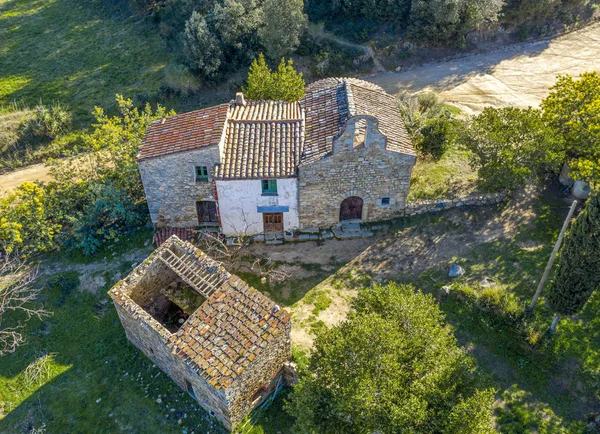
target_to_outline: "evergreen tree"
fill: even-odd
[[[580,311],[590,297],[593,291],[600,286],[600,195],[598,191],[591,194],[586,207],[576,219],[566,236],[560,255],[557,273],[548,294],[547,299],[550,308],[559,315],[573,315]]]
[[[273,82],[272,86],[273,94],[271,99],[286,101],[299,101],[304,95],[305,84],[302,73],[297,73],[294,68],[292,59],[289,59],[287,63],[286,63],[284,58],[282,58],[277,70],[273,75]]]
[[[264,54],[262,52],[258,58],[253,61],[249,69],[247,81],[247,86],[243,88],[243,93],[247,98],[255,100],[268,100],[270,95],[273,84],[273,79],[271,71],[266,62]]]
[[[296,48],[300,42],[300,37],[305,30],[307,25],[307,18],[303,11],[304,9],[304,4],[303,0],[265,0],[263,7],[264,25],[259,32],[259,36],[262,44],[265,48],[267,54],[270,59],[278,59],[288,54]]]
[[[272,72],[267,63],[264,54],[261,53],[259,57],[253,61],[250,67],[247,82],[247,86],[242,89],[245,95],[248,99],[259,100],[298,101],[304,94],[305,83],[301,73],[297,73],[294,69],[292,59],[286,63],[283,57],[276,72]]]

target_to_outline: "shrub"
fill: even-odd
[[[93,185],[92,190],[93,199],[78,218],[73,231],[75,246],[81,249],[85,255],[91,255],[97,252],[101,245],[108,241],[112,241],[136,228],[146,224],[148,216],[145,203],[137,204],[131,201],[130,197],[121,190],[116,190],[111,184],[107,185]]]
[[[436,160],[438,160],[442,157],[454,140],[455,136],[454,128],[454,124],[450,118],[446,116],[427,120],[420,131],[421,134],[419,140],[414,144],[418,151],[430,155]]]
[[[200,83],[197,77],[192,74],[186,66],[179,64],[170,64],[164,69],[165,83],[168,88],[179,95],[186,96],[195,92],[200,88]]]
[[[304,4],[303,0],[265,0],[263,7],[264,25],[259,31],[258,34],[262,44],[265,48],[267,55],[272,59],[279,59],[293,51],[299,44],[301,34],[306,30],[307,18],[303,11]]]
[[[70,126],[72,118],[66,107],[61,106],[58,102],[49,107],[41,104],[38,104],[33,110],[32,117],[27,121],[26,125],[34,136],[43,137],[52,139],[66,132]]]

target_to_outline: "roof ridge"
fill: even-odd
[[[354,99],[354,97],[350,84],[350,83],[344,79],[343,84],[345,88],[346,99],[348,110],[348,118],[349,118],[356,115],[356,107]]]

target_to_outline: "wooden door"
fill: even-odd
[[[218,223],[217,216],[216,202],[212,201],[197,201],[196,204],[198,219],[199,224],[214,223]]]
[[[264,233],[279,233],[283,232],[284,228],[283,221],[283,213],[263,213]]]
[[[363,200],[359,197],[351,196],[342,201],[340,208],[340,221],[355,219],[362,219]]]

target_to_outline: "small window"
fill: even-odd
[[[277,195],[277,181],[275,180],[262,180],[261,184],[262,186],[262,194],[265,195],[270,195],[272,196]]]
[[[190,396],[196,399],[196,396],[192,385],[186,378],[185,382],[186,390]]]
[[[384,206],[389,206],[390,204],[390,198],[388,197],[383,197],[381,200],[381,205]]]
[[[208,182],[208,168],[205,166],[196,166],[195,168],[196,182]]]

